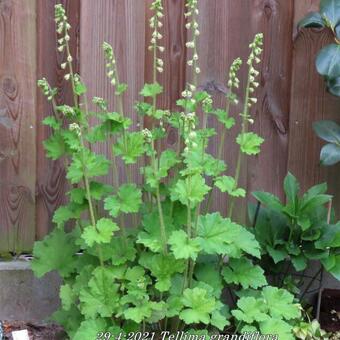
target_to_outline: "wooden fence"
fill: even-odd
[[[340,184],[338,167],[323,169],[318,164],[321,143],[312,132],[312,122],[327,118],[338,120],[340,102],[325,92],[323,81],[316,73],[314,63],[317,51],[331,39],[327,32],[318,30],[296,30],[296,22],[309,11],[317,9],[318,0],[199,0],[201,32],[199,41],[200,63],[202,71],[199,78],[200,85],[218,89],[225,83],[226,74],[232,60],[239,56],[246,58],[249,43],[256,32],[263,32],[265,37],[265,47],[258,103],[254,112],[256,119],[255,130],[266,139],[261,154],[250,159],[242,175],[242,185],[250,191],[263,189],[282,196],[282,181],[289,169],[300,179],[303,188],[324,180],[328,180],[330,192],[337,195]],[[65,172],[61,163],[45,159],[42,141],[49,135],[49,130],[41,125],[41,120],[51,113],[51,108],[36,87],[36,80],[44,76],[59,90],[58,102],[69,102],[71,93],[64,79],[60,64],[62,57],[55,52],[56,40],[53,17],[55,0],[0,0],[0,252],[18,250],[30,251],[34,240],[43,236],[51,229],[51,217],[54,211],[65,199]],[[114,46],[122,79],[130,85],[124,101],[128,114],[138,123],[132,108],[144,81],[150,81],[151,67],[147,49],[150,33],[148,26],[150,0],[64,0],[72,27],[72,53],[76,60],[76,67],[89,87],[89,96],[101,96],[108,99],[112,106],[114,96],[106,78],[101,43],[106,40]],[[164,19],[165,71],[161,81],[167,93],[160,98],[160,105],[172,110],[188,78],[186,66],[186,34],[184,18],[184,0],[164,0],[166,15]],[[224,156],[232,174],[235,164],[236,147],[226,148]],[[216,199],[215,209],[225,210],[225,201]],[[216,90],[217,103],[223,105],[223,95]],[[174,142],[174,134],[170,131],[167,143],[171,146]],[[105,145],[99,151],[109,153],[109,146]],[[216,142],[209,148],[214,152]],[[242,80],[246,77],[243,71]]]

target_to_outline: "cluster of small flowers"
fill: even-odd
[[[227,96],[228,100],[235,105],[237,105],[239,101],[238,100],[237,95],[232,91],[234,87],[239,89],[239,85],[240,81],[238,78],[237,74],[242,64],[242,59],[238,58],[233,61],[233,62],[230,68],[229,74],[229,78],[227,84],[230,90]]]
[[[48,101],[51,101],[55,95],[56,95],[57,91],[56,89],[51,89],[51,88],[46,79],[47,78],[43,78],[37,81],[38,88],[39,87],[40,87],[43,93],[47,98]]]
[[[263,48],[262,49],[263,43],[263,33],[259,33],[255,36],[254,40],[249,46],[251,50],[247,63],[249,66],[249,93],[253,93],[255,90],[259,85],[255,78],[259,76],[259,71],[256,70],[254,66],[254,61],[257,65],[261,62],[260,55],[262,54]],[[257,103],[257,98],[253,97],[249,97],[248,103],[247,104],[250,108],[253,104]]]
[[[57,48],[59,52],[63,52],[65,48],[67,48],[70,38],[69,31],[71,27],[67,20],[66,12],[64,8],[61,4],[57,4],[56,6],[55,4],[55,20],[57,27],[57,32],[60,36],[57,41],[58,43],[58,48]],[[67,65],[67,63],[71,63],[73,60],[72,56],[70,55],[68,50],[67,61],[60,64],[62,69],[66,69]],[[66,80],[70,80],[70,74],[67,74],[64,76]]]
[[[152,3],[151,8],[155,13],[149,20],[150,26],[153,30],[151,41],[150,40],[151,45],[149,46],[149,50],[154,52],[156,56],[155,63],[156,63],[155,67],[156,67],[157,72],[162,73],[164,69],[163,70],[164,63],[162,59],[158,57],[157,56],[157,50],[161,52],[164,52],[165,48],[162,46],[158,46],[157,41],[162,39],[163,37],[159,30],[163,25],[162,21],[160,20],[164,17],[163,10],[162,0],[156,0]]]
[[[67,105],[63,105],[62,107],[59,107],[59,110],[65,115],[73,116],[75,115],[75,111],[74,110],[71,106]]]
[[[164,113],[164,117],[161,118],[159,122],[162,132],[164,132],[167,130],[164,127],[164,125],[163,118],[167,119],[171,117],[171,113],[170,110],[165,110]]]
[[[193,85],[188,83],[187,86],[187,88],[181,93],[182,97],[189,101],[193,104],[197,103],[196,102],[195,98],[193,98],[193,93],[196,89],[197,88]]]
[[[181,117],[183,121],[184,131],[185,136],[186,136],[184,141],[186,146],[185,147],[183,152],[188,153],[191,148],[197,148],[198,144],[197,143],[197,134],[195,131],[196,125],[196,116],[195,112],[191,112],[186,114],[182,111],[181,116]]]
[[[187,63],[190,67],[193,67],[195,74],[199,74],[201,71],[199,67],[198,62],[199,57],[198,57],[196,45],[197,45],[197,38],[200,34],[198,21],[197,20],[197,16],[199,13],[199,11],[197,7],[198,5],[198,1],[196,0],[188,0],[186,4],[187,10],[188,11],[184,14],[186,18],[190,18],[190,21],[187,22],[185,26],[187,30],[191,30],[192,34],[192,40],[187,42],[186,43],[186,47],[192,49],[193,49],[193,54],[192,59],[188,60]]]
[[[213,108],[212,109],[213,102],[212,97],[209,93],[206,98],[202,101],[202,107],[204,112],[208,113],[212,112]]]
[[[142,130],[142,134],[146,143],[151,143],[152,141],[152,137],[153,139],[151,131],[148,129],[146,128]]]
[[[69,130],[71,131],[75,131],[78,136],[81,136],[81,132],[80,127],[77,123],[73,123],[69,124]]]
[[[116,85],[118,81],[117,77],[116,62],[112,46],[108,43],[104,42],[102,46],[104,53],[106,61],[106,63],[107,75],[110,80],[112,85],[114,86]]]
[[[107,101],[100,97],[93,97],[92,102],[96,105],[98,105],[101,110],[106,111],[107,111],[108,106],[107,105]]]

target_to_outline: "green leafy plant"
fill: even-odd
[[[257,291],[251,291],[243,293],[237,304],[238,309],[232,311],[232,313],[239,322],[237,327],[242,327],[242,333],[248,332],[250,333],[260,330],[262,334],[276,334],[279,339],[294,339],[291,331],[292,323],[300,319],[301,315],[300,306],[299,304],[294,303],[294,296],[285,290],[274,287],[268,286],[263,288],[261,292]]]
[[[340,5],[338,1],[334,0],[322,0],[320,3],[320,11],[311,13],[299,22],[299,28],[304,27],[315,27],[326,28],[330,30],[334,37],[334,43],[327,45],[320,50],[316,59],[316,66],[318,73],[324,77],[328,91],[335,96],[340,97]],[[320,158],[322,164],[327,166],[337,164],[340,160],[340,149],[339,136],[340,126],[336,123],[332,121],[319,121],[314,124],[315,133],[322,139],[329,143],[323,147],[321,151]]]
[[[263,267],[267,269],[267,274],[289,274],[289,269],[294,269],[298,272],[304,272],[311,260],[320,261],[324,269],[340,280],[340,259],[339,255],[340,245],[340,223],[333,224],[331,220],[331,211],[324,206],[331,201],[331,196],[326,194],[327,187],[325,183],[314,186],[302,195],[299,194],[299,182],[290,172],[284,180],[284,189],[286,196],[286,204],[282,203],[276,196],[265,192],[253,192],[254,197],[264,206],[258,211],[255,226],[255,238],[260,242],[263,254],[262,261]],[[251,220],[255,218],[256,209],[253,205],[250,209]],[[289,285],[285,278],[279,275],[279,283]]]
[[[329,338],[328,334],[323,330],[322,330],[318,321],[316,320],[311,320],[313,321],[306,322],[302,322],[295,327],[294,328],[294,333],[297,339],[306,340],[317,340],[321,339],[324,340],[328,340]]]
[[[153,61],[153,83],[144,85],[140,95],[146,100],[136,103],[136,113],[153,118],[152,128],[140,130],[132,126],[132,120],[126,117],[122,98],[128,86],[120,81],[113,49],[107,42],[103,44],[108,77],[115,95],[115,108],[112,112],[103,98],[95,97],[96,112],[89,111],[85,87],[79,74],[74,74],[69,45],[69,26],[63,5],[55,5],[55,16],[58,36],[58,50],[66,54],[66,60],[60,67],[66,71],[65,79],[70,83],[74,96],[73,106],[57,105],[55,98],[57,92],[44,78],[38,83],[53,106],[54,115],[45,119],[43,123],[51,128],[52,134],[44,143],[49,158],[65,160],[70,187],[68,204],[59,208],[54,215],[55,229],[43,240],[35,243],[32,267],[38,277],[55,269],[64,280],[60,290],[61,308],[54,316],[72,339],[94,339],[101,331],[115,335],[138,330],[145,332],[177,331],[181,330],[203,334],[242,330],[232,323],[237,320],[256,329],[276,335],[278,325],[283,339],[293,339],[293,325],[289,320],[299,318],[299,308],[291,295],[284,290],[268,286],[263,270],[253,262],[261,256],[259,244],[250,230],[233,220],[234,197],[245,197],[245,190],[238,186],[243,157],[259,154],[263,139],[248,129],[252,123],[251,109],[256,100],[253,93],[259,85],[255,78],[260,74],[254,66],[259,63],[262,50],[262,34],[257,34],[250,46],[250,54],[247,63],[248,75],[244,93],[244,107],[239,116],[241,128],[236,140],[239,147],[235,176],[226,175],[226,164],[221,159],[227,131],[237,123],[229,114],[231,106],[238,103],[237,91],[239,84],[237,74],[242,62],[238,58],[231,64],[225,108],[215,108],[212,96],[197,89],[197,77],[200,72],[197,45],[199,34],[197,0],[187,0],[186,18],[189,40],[186,44],[190,58],[187,62],[193,71],[192,79],[177,102],[180,112],[172,112],[157,107],[157,97],[164,90],[156,80],[165,67],[161,56],[165,48],[160,45],[163,13],[162,1],[155,0],[150,8],[154,13],[149,22],[153,32],[149,48]],[[210,113],[225,127],[221,136],[217,158],[207,152],[208,141],[216,133],[207,124]],[[217,212],[209,212],[213,186],[219,188],[229,199],[229,210],[226,217]],[[238,302],[237,309],[230,314],[229,307],[222,293],[225,286],[238,292],[254,289],[253,299],[242,297]],[[179,132],[176,149],[160,150],[157,146],[166,136],[166,125],[172,126]],[[140,169],[143,176],[143,185],[134,184],[131,164],[144,159],[144,164]],[[109,158],[94,152],[93,145],[101,142],[112,143],[112,153]],[[265,301],[260,313],[267,316],[251,322],[255,305]],[[118,182],[117,162],[125,165],[126,183]],[[98,178],[111,172],[115,182],[110,185],[102,183]],[[203,110],[202,123],[196,113]]]

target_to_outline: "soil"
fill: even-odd
[[[322,292],[320,308],[320,323],[322,328],[328,332],[340,332],[340,290],[325,289]]]
[[[11,322],[7,321],[2,321],[2,325],[4,334],[4,340],[13,340],[11,333],[12,331],[21,330],[27,329],[29,334],[30,340],[63,340],[67,339],[67,337],[63,330],[60,326],[53,324],[38,324],[29,322],[19,321],[15,321]]]

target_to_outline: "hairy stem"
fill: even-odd
[[[163,211],[161,202],[161,198],[159,188],[159,184],[157,184],[156,188],[156,192],[157,206],[159,215],[160,223],[160,227],[161,235],[163,250],[164,255],[168,254],[167,253],[167,238],[165,225]],[[156,152],[154,147],[154,143],[153,139],[151,143],[152,149],[152,154],[151,161],[155,176],[158,170],[158,164],[157,166],[155,154]]]
[[[250,94],[251,74],[251,70],[252,66],[250,64],[248,72],[247,84],[245,92],[245,97],[244,106],[242,114],[242,123],[241,136],[242,136],[247,132],[248,124],[248,118],[249,110],[248,106]],[[238,185],[240,175],[242,160],[242,152],[240,147],[239,149],[236,168],[235,173],[235,183],[234,188],[236,189]],[[235,202],[235,198],[231,196],[230,200],[230,204],[229,208],[228,217],[231,218],[232,216]]]

